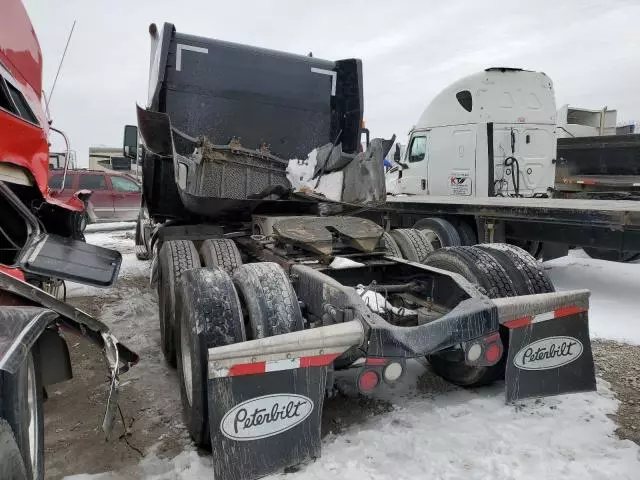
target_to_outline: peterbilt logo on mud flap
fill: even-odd
[[[566,365],[576,360],[582,355],[583,349],[582,343],[577,339],[573,337],[563,336],[555,336],[541,339],[527,345],[519,350],[514,357],[513,362],[516,367],[523,370],[546,370]]]
[[[224,416],[220,424],[220,430],[227,437],[233,440],[240,441],[258,440],[283,433],[301,423],[312,413],[314,406],[313,401],[305,396],[293,394],[275,394],[254,398],[241,403],[229,410]]]

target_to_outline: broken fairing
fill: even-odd
[[[358,204],[384,201],[386,196],[383,162],[388,141],[380,139],[373,139],[365,151],[356,155],[343,153],[341,144],[334,145],[328,144],[313,150],[305,160],[297,159],[290,160],[287,169],[287,178],[296,191],[320,194],[333,201]]]
[[[107,325],[36,287],[0,271],[0,289],[38,304],[38,307],[15,307],[7,306],[0,309],[0,368],[11,373],[22,363],[27,352],[31,349],[42,332],[53,324],[62,326],[86,338],[103,349],[107,361],[110,374],[110,389],[105,416],[103,422],[103,428],[108,437],[113,427],[115,415],[118,409],[119,374],[123,373],[138,362],[139,357],[116,339],[110,332]]]

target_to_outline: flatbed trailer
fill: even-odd
[[[413,227],[419,221],[425,218],[435,217],[451,223],[455,226],[464,221],[477,233],[476,241],[482,242],[497,242],[512,241],[524,244],[534,242],[541,244],[545,260],[565,255],[570,246],[576,246],[609,250],[613,253],[619,252],[629,258],[640,252],[640,203],[632,200],[602,200],[500,197],[470,198],[450,196],[442,197],[433,196],[388,196],[384,205],[363,214],[379,222],[388,222],[391,227]]]
[[[561,198],[624,199],[638,200],[640,193],[640,134],[617,135],[558,138],[555,194]]]

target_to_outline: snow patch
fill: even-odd
[[[134,230],[137,222],[107,222],[105,223],[95,223],[87,225],[85,232],[86,233],[101,232],[106,231],[129,230]]]
[[[549,261],[544,264],[553,283],[558,291],[563,291],[585,287],[591,291],[589,315],[590,332],[593,338],[606,338],[640,345],[640,318],[638,314],[638,289],[640,285],[640,263],[619,263],[589,258],[582,250],[570,251],[569,256]]]
[[[640,466],[638,446],[629,441],[618,440],[614,435],[615,423],[606,416],[615,412],[618,404],[605,381],[598,381],[598,393],[576,394],[504,405],[503,384],[479,390],[459,390],[434,396],[395,396],[396,403],[392,412],[370,419],[338,436],[331,434],[324,438],[322,458],[305,466],[299,472],[287,475],[288,480],[309,480],[343,478],[379,480],[412,480],[420,478],[454,479],[535,480],[555,478],[571,479],[596,478],[636,479]],[[153,453],[144,458],[134,470],[96,475],[76,475],[66,480],[122,480],[130,478],[143,478],[149,480],[193,480],[214,477],[210,457],[201,457],[189,449],[171,460],[159,458]],[[276,475],[267,478],[281,478]]]
[[[344,257],[336,256],[329,266],[330,268],[335,269],[342,269],[356,267],[361,267],[365,265],[363,264]]]

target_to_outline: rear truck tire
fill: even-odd
[[[389,232],[384,232],[382,236],[383,243],[384,247],[389,255],[394,257],[403,258],[402,252],[401,252],[400,248]]]
[[[249,339],[259,339],[301,330],[304,328],[304,322],[296,294],[287,275],[279,264],[267,262],[262,262],[243,265],[237,268],[233,276],[233,281],[248,316],[247,328]]]
[[[442,218],[434,217],[430,217],[419,220],[413,227],[413,228],[421,231],[427,238],[436,250],[443,247],[454,246],[458,246],[462,245],[460,237],[454,225],[449,221]]]
[[[197,250],[193,242],[186,240],[174,240],[164,243],[158,254],[158,280],[157,285],[159,309],[159,315],[162,351],[168,364],[175,368],[177,364],[176,355],[176,343],[179,339],[175,333],[176,328],[175,313],[176,279],[185,271],[201,266]]]
[[[434,249],[433,247],[427,238],[418,229],[395,229],[389,233],[398,246],[402,254],[402,257],[408,260],[421,263]]]
[[[246,338],[240,302],[231,278],[225,271],[217,267],[191,269],[183,273],[178,281],[176,297],[176,309],[178,349],[177,362],[180,382],[183,416],[188,432],[197,446],[207,448],[211,446],[208,417],[208,397],[207,393],[208,369],[208,349],[244,341]]]
[[[592,247],[583,247],[583,249],[588,256],[595,259],[617,262],[625,263],[635,261],[640,257],[640,253],[634,252],[621,252],[613,250],[608,250]]]
[[[517,295],[517,285],[502,265],[491,255],[482,249],[475,246],[461,246],[457,247],[448,247],[437,250],[428,257],[423,263],[427,265],[457,273],[480,288],[490,298],[499,298]],[[448,357],[435,354],[427,357],[434,371],[441,377],[458,386],[472,388],[487,385],[503,377],[506,365],[506,352],[497,364],[488,367],[468,366],[463,359],[456,361]]]
[[[477,236],[475,230],[467,222],[463,220],[459,220],[455,225],[457,231],[461,241],[461,246],[472,246],[477,244],[478,242]]]
[[[505,267],[509,272],[512,279],[519,275],[522,280],[518,283],[523,286],[517,290],[518,295],[526,295],[555,292],[555,289],[552,282],[538,261],[526,251],[514,245],[498,243],[477,245],[491,255]]]
[[[207,267],[219,267],[231,275],[237,267],[243,264],[240,253],[235,243],[230,239],[208,239],[203,242],[199,251],[202,264]]]
[[[43,388],[41,376],[40,361],[35,350],[31,350],[14,376],[6,372],[0,372],[0,423],[6,423],[10,427],[20,454],[26,476],[20,477],[20,467],[15,465],[16,461],[15,454],[10,451],[11,443],[0,446],[3,451],[0,454],[0,478],[21,478],[40,480],[44,479],[44,441]],[[6,469],[16,476],[4,476],[4,461],[5,455],[13,466]]]

